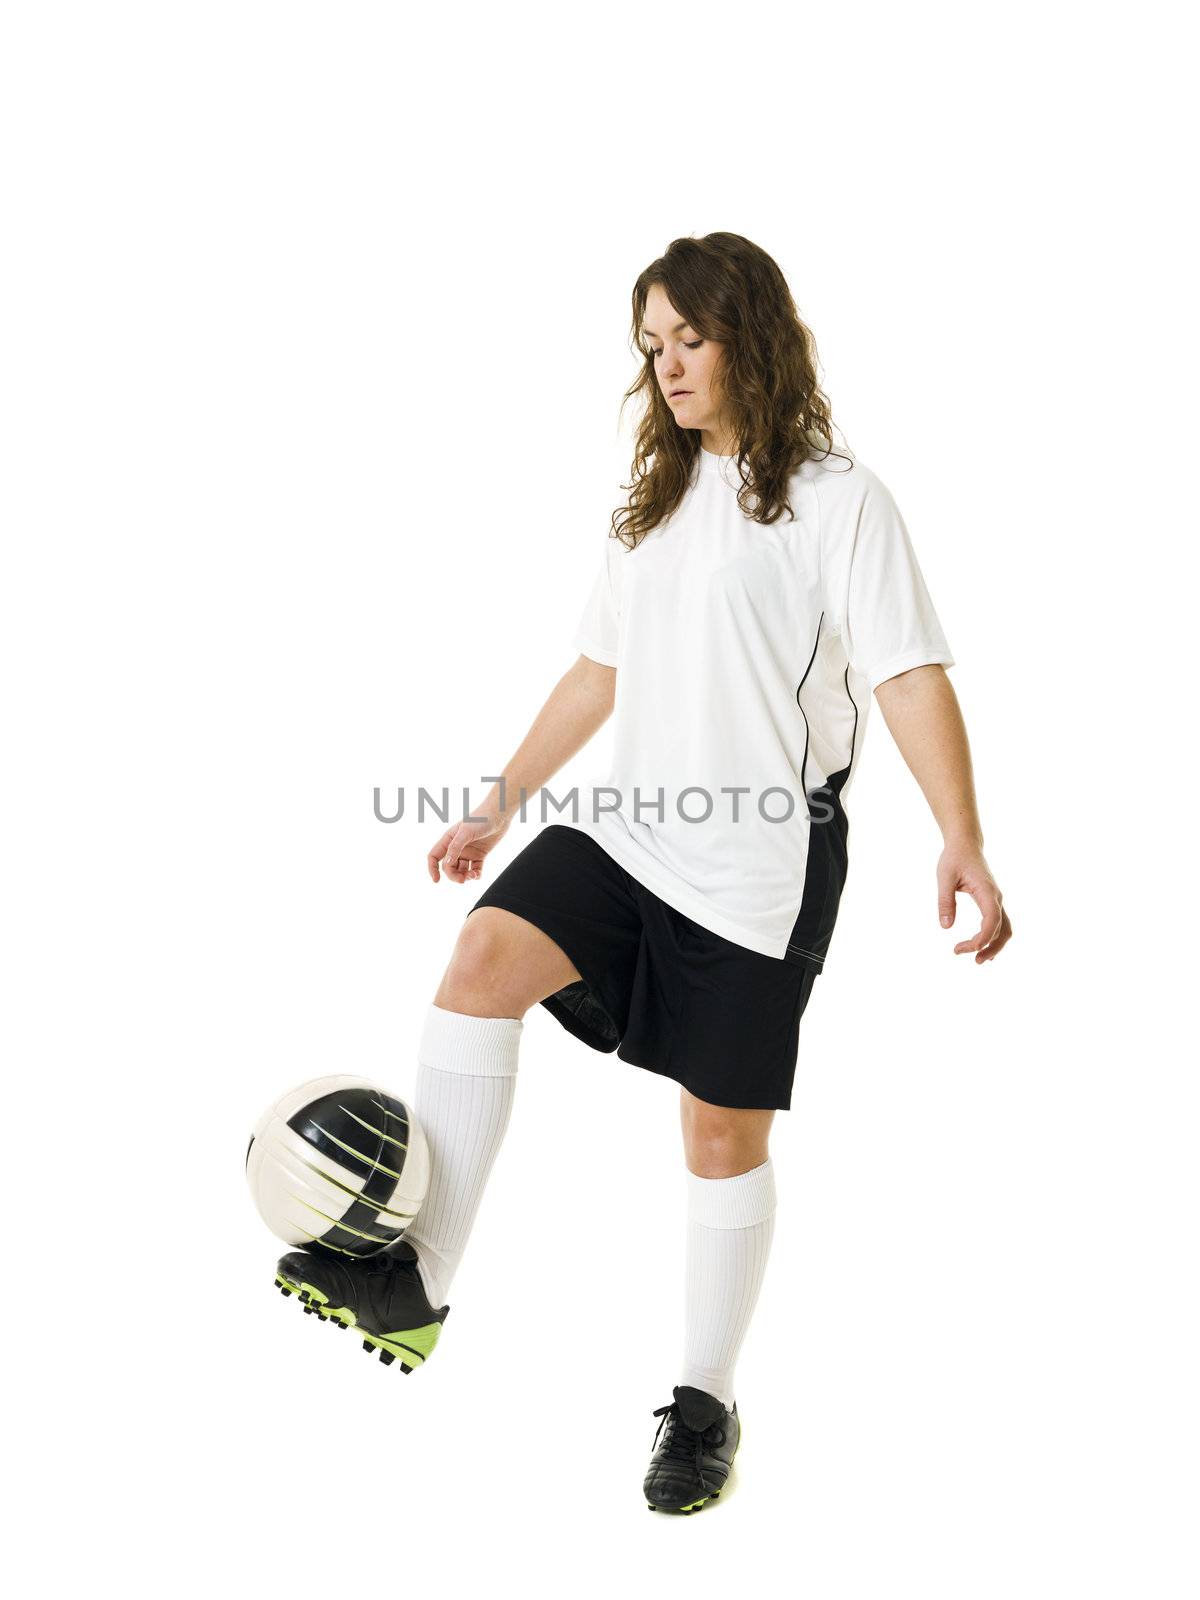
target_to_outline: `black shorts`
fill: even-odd
[[[677,1081],[700,1100],[730,1108],[789,1109],[798,1051],[799,1024],[817,974],[812,968],[752,951],[708,930],[664,902],[621,867],[596,840],[578,828],[556,823],[542,828],[482,893],[470,911],[490,906],[508,910],[534,924],[558,944],[582,976],[540,1002],[569,1031],[593,1048]]]

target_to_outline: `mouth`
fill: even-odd
[[[668,399],[672,399],[685,396],[691,393],[691,391],[676,390],[671,392]]]

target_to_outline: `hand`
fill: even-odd
[[[501,819],[487,814],[480,820],[466,820],[452,825],[441,837],[427,856],[427,867],[433,883],[439,882],[439,863],[441,874],[457,884],[480,878],[483,860],[504,835],[512,818]]]
[[[939,916],[943,927],[952,927],[956,912],[956,893],[960,890],[970,894],[979,908],[982,918],[980,930],[975,936],[954,946],[954,954],[975,952],[976,965],[992,960],[1011,938],[1012,929],[1008,914],[1003,910],[1001,893],[980,850],[976,846],[947,844],[940,857],[937,870]]]

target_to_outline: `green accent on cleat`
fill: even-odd
[[[383,1335],[375,1335],[362,1328],[358,1329],[363,1338],[378,1348],[382,1354],[387,1353],[388,1363],[397,1356],[406,1357],[411,1371],[413,1364],[422,1364],[435,1347],[442,1330],[442,1323],[434,1323],[412,1330],[400,1330]]]

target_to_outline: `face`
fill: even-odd
[[[648,292],[642,334],[645,349],[653,353],[655,377],[679,427],[700,430],[702,447],[717,454],[735,454],[736,444],[729,440],[720,420],[721,390],[716,370],[722,350],[720,342],[701,338],[673,307],[661,286],[654,284]]]

